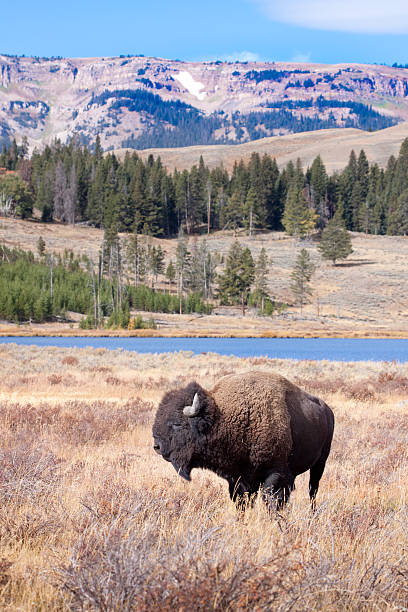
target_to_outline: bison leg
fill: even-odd
[[[289,499],[291,493],[294,488],[294,477],[289,473],[283,473],[275,472],[268,475],[264,482],[262,490],[262,495],[265,502],[270,509],[276,508],[278,510],[282,508]]]
[[[316,497],[319,487],[319,483],[324,471],[327,458],[329,453],[323,453],[319,460],[314,464],[310,470],[309,491],[310,500],[311,500],[312,509],[315,510],[316,502]]]
[[[246,506],[249,504],[253,505],[253,499],[251,496],[253,492],[243,483],[241,479],[232,479],[228,481],[229,485],[229,491],[230,497],[236,506],[238,510],[245,510]]]

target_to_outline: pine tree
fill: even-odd
[[[135,287],[144,282],[146,271],[146,249],[143,243],[143,238],[138,235],[136,228],[126,241],[125,244],[125,252],[127,267],[131,279]]]
[[[318,248],[321,253],[323,258],[332,261],[334,266],[338,259],[345,259],[352,253],[351,238],[346,228],[342,214],[341,200],[338,204],[338,208],[333,218],[328,223],[322,234]]]
[[[387,233],[391,235],[408,235],[408,189],[402,192],[402,193],[397,200],[395,208],[389,216]]]
[[[193,292],[207,299],[212,296],[212,287],[214,282],[215,276],[216,261],[209,251],[206,240],[204,240],[199,244],[195,239],[191,252],[190,264],[186,276],[186,287]]]
[[[157,284],[158,275],[163,273],[164,269],[164,259],[165,255],[160,245],[156,246],[149,244],[147,252],[148,265],[152,276],[152,288],[154,288],[153,279]]]
[[[65,222],[73,224],[75,223],[77,209],[78,205],[77,196],[77,181],[75,165],[72,164],[65,191],[64,198],[64,218]]]
[[[315,266],[312,262],[309,254],[306,249],[302,249],[297,257],[291,276],[292,283],[291,284],[291,290],[294,295],[296,302],[300,305],[301,313],[302,314],[303,305],[307,302],[308,297],[312,295],[313,291],[310,286],[311,278],[315,270]]]
[[[258,224],[258,215],[259,203],[256,191],[254,187],[251,187],[248,192],[243,209],[245,217],[244,223],[247,230],[250,236],[252,236],[254,227]]]
[[[182,315],[182,300],[183,292],[185,288],[185,282],[188,275],[188,270],[190,263],[191,255],[188,249],[188,241],[181,230],[179,233],[176,250],[176,267],[178,279],[179,312]]]
[[[224,206],[220,214],[220,225],[221,229],[232,228],[236,232],[237,228],[242,226],[243,222],[243,204],[239,190],[235,190],[229,198],[226,206]]]
[[[200,172],[199,168],[193,166],[190,171],[188,181],[188,194],[187,196],[189,201],[188,206],[188,225],[190,229],[190,233],[196,231],[198,227],[204,218],[204,212],[207,207],[207,199],[205,187],[203,183],[204,178],[203,177],[204,171]]]
[[[60,221],[64,221],[64,210],[65,196],[67,184],[66,174],[64,165],[62,160],[59,159],[56,166],[55,171],[54,191],[53,212],[53,217]]]
[[[190,234],[191,229],[190,226],[190,218],[189,207],[190,203],[189,192],[189,176],[187,170],[183,170],[180,174],[176,170],[174,175],[175,187],[175,204],[178,221],[178,225],[179,229],[185,227],[187,234]]]
[[[367,234],[372,233],[377,234],[384,233],[385,211],[384,207],[383,186],[383,181],[384,175],[376,163],[370,168],[369,179],[369,184],[367,196],[365,200],[360,207],[359,214],[359,229]]]
[[[37,243],[37,251],[40,258],[44,257],[45,256],[46,248],[46,244],[42,236],[40,236]]]
[[[268,297],[268,285],[267,281],[268,277],[268,269],[271,262],[266,252],[265,248],[262,248],[258,257],[255,263],[255,289],[257,296],[257,300],[260,300],[261,306],[261,313],[264,314],[264,310],[265,298]]]
[[[267,219],[267,209],[266,204],[264,176],[263,173],[264,165],[261,161],[260,157],[258,153],[252,153],[248,166],[250,188],[247,193],[246,202],[247,202],[249,194],[252,191],[250,198],[252,198],[254,206],[253,208],[254,220],[260,227],[265,227]]]
[[[242,314],[245,315],[245,307],[247,302],[250,289],[254,281],[255,271],[255,267],[251,253],[248,248],[243,249],[237,240],[231,246],[227,256],[225,270],[219,277],[218,282],[218,289],[220,298],[227,303],[234,303],[241,302]]]
[[[279,190],[279,183],[278,183],[280,175],[276,160],[265,154],[262,159],[261,166],[262,198],[262,205],[265,209],[266,214],[265,225],[267,228],[274,230],[280,229],[280,224],[283,211]]]
[[[203,294],[204,284],[204,266],[203,255],[201,251],[201,244],[199,248],[197,239],[195,238],[192,245],[189,266],[185,279],[185,287],[192,291]]]
[[[396,199],[408,188],[408,138],[406,138],[401,145],[398,157],[396,161],[393,176],[392,185],[391,189],[393,198]]]
[[[327,195],[328,179],[325,167],[321,159],[320,155],[318,155],[313,162],[310,171],[310,192],[311,204],[318,216],[318,225],[320,229],[326,224],[328,217],[328,200]]]
[[[355,185],[358,181],[357,159],[354,150],[351,150],[348,164],[343,172],[341,173],[339,183],[340,193],[344,206],[344,217],[346,228],[350,230],[354,229],[353,224],[354,210],[355,208],[354,203],[353,192]]]
[[[287,196],[282,222],[286,232],[290,235],[296,238],[303,238],[311,232],[315,228],[317,216],[314,210],[308,207],[303,191],[299,191],[296,186],[292,185],[289,189]]]
[[[91,174],[90,187],[88,195],[88,201],[86,209],[86,218],[98,227],[102,226],[104,219],[105,186],[107,178],[107,166],[102,158],[96,167],[94,167]]]
[[[173,283],[174,283],[176,276],[176,269],[174,265],[172,260],[170,260],[167,266],[165,276],[166,274],[166,278],[169,282],[170,288],[171,288]]]
[[[94,149],[94,156],[97,162],[101,161],[103,157],[103,150],[101,146],[101,143],[99,133],[96,137]]]
[[[27,184],[17,175],[7,175],[0,178],[0,209],[4,210],[6,214],[17,215],[23,219],[31,216],[33,207],[32,197]]]

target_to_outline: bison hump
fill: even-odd
[[[259,467],[269,464],[286,463],[292,448],[292,440],[289,413],[286,400],[286,395],[288,388],[291,384],[284,378],[275,374],[264,372],[252,372],[248,373],[229,375],[219,380],[211,392],[220,413],[220,427],[227,430],[229,438],[240,450],[240,455],[244,454],[253,467]]]

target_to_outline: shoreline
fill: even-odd
[[[32,329],[28,330],[8,330],[0,329],[0,338],[11,337],[54,337],[103,338],[197,338],[244,339],[283,339],[287,338],[310,339],[364,339],[403,340],[408,339],[408,331],[369,331],[365,332],[345,330],[334,331],[296,331],[290,332],[286,331],[262,332],[257,333],[252,331],[228,331],[221,333],[213,331],[203,332],[199,331],[195,332],[180,330],[139,330],[130,332],[126,330],[43,330]]]

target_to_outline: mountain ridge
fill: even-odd
[[[139,56],[125,56],[101,58],[30,58],[0,55],[0,139],[5,143],[15,138],[27,137],[30,147],[42,147],[57,137],[65,142],[75,136],[84,144],[92,144],[99,133],[104,150],[121,149],[125,144],[144,149],[158,143],[167,147],[183,144],[237,144],[260,138],[320,128],[348,127],[387,128],[397,121],[408,120],[408,72],[405,68],[357,64],[307,64],[288,62],[189,62]]]

